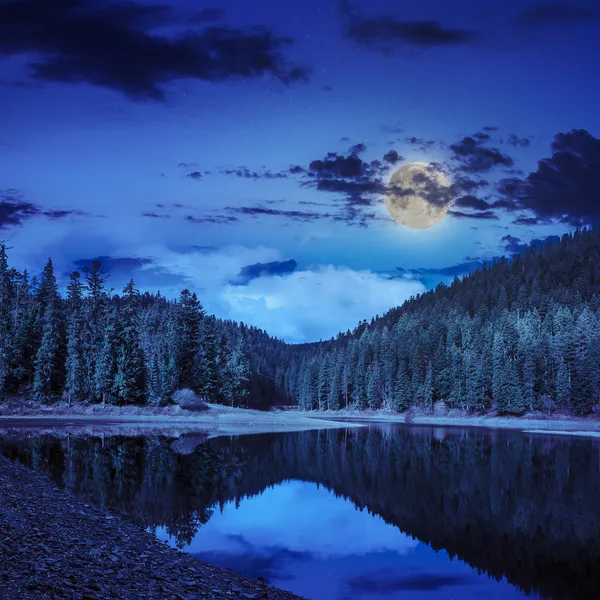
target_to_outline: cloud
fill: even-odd
[[[527,137],[520,137],[513,133],[510,133],[507,141],[511,146],[518,147],[528,147],[531,143],[531,138]]]
[[[463,219],[488,220],[497,220],[499,217],[491,210],[482,211],[478,212],[467,213],[462,211],[450,210],[449,209],[448,214],[456,218]]]
[[[411,538],[387,523],[381,517],[357,510],[352,502],[339,498],[331,491],[312,482],[288,481],[282,484],[265,489],[261,494],[245,499],[240,504],[233,501],[224,503],[222,511],[215,511],[212,517],[203,527],[203,535],[197,536],[185,550],[193,554],[212,552],[241,555],[253,550],[254,555],[271,556],[275,553],[286,552],[289,558],[297,557],[306,563],[311,560],[323,561],[346,557],[363,557],[378,552],[390,552],[397,556],[409,554],[419,545],[419,541]],[[166,539],[166,532],[162,529],[158,534],[161,539]]]
[[[93,261],[99,261],[107,273],[128,274],[132,277],[133,272],[137,271],[146,266],[153,265],[155,261],[151,258],[143,257],[118,257],[101,256],[91,259],[79,259],[73,262],[74,269],[80,271],[87,267],[91,266]]]
[[[200,180],[202,177],[202,173],[198,171],[194,171],[192,172],[187,174],[186,177],[196,180]]]
[[[141,213],[141,216],[149,218],[160,219],[169,219],[173,218],[173,215],[167,214],[161,214],[153,212],[144,212],[146,213]]]
[[[332,216],[328,213],[321,213],[308,211],[290,210],[268,208],[260,206],[227,207],[224,209],[228,212],[251,217],[266,216],[284,217],[295,221],[306,222],[310,222],[322,219],[326,219]]]
[[[579,24],[584,24],[600,20],[600,8],[594,7],[577,6],[572,4],[555,2],[553,3],[541,3],[536,5],[521,12],[518,16],[516,21],[519,26],[526,27],[536,27],[561,26]]]
[[[550,221],[536,217],[528,216],[520,216],[512,221],[512,224],[516,225],[529,226],[535,226],[545,224],[549,224]]]
[[[129,280],[133,279],[139,289],[150,289],[159,290],[164,287],[175,293],[186,287],[187,281],[179,275],[171,273],[160,266],[155,258],[132,256],[99,256],[93,259],[77,259],[68,266],[69,272],[73,270],[82,271],[86,267],[91,266],[92,261],[99,261],[108,277],[107,282],[107,288],[112,288],[116,291],[120,291]]]
[[[205,224],[228,225],[234,224],[239,222],[239,219],[234,215],[212,214],[196,216],[194,215],[188,214],[182,217],[184,221],[193,224]],[[164,219],[166,220],[175,218],[175,215],[170,213],[144,212],[140,216],[153,219]],[[181,205],[171,205],[173,206],[181,208]]]
[[[349,148],[349,153],[352,155],[357,155],[362,153],[366,151],[366,145],[362,143],[358,143]]]
[[[260,179],[265,179],[269,180],[274,179],[284,179],[288,177],[288,173],[278,172],[273,172],[269,170],[257,171],[253,171],[244,166],[233,169],[222,169],[220,172],[225,175],[233,175],[239,178],[259,180]],[[290,172],[297,167],[291,167],[289,173]]]
[[[86,216],[85,212],[78,210],[69,210],[45,209],[24,199],[20,191],[12,189],[0,190],[0,229],[9,227],[22,225],[28,219],[36,217],[44,217],[50,220],[59,220],[75,216]]]
[[[522,180],[514,177],[500,181],[499,190],[507,203],[512,202],[514,209],[529,210],[539,220],[557,220],[572,226],[582,226],[600,222],[600,205],[597,200],[597,195],[600,188],[600,139],[596,138],[584,129],[575,129],[565,133],[557,133],[552,144],[552,156],[539,161],[537,169]]]
[[[536,248],[541,249],[548,245],[556,242],[560,240],[560,237],[556,235],[550,235],[542,239],[535,238],[526,243],[522,242],[520,238],[510,235],[506,235],[501,239],[504,244],[504,251],[515,254],[524,252],[532,248]]]
[[[368,17],[363,14],[348,0],[340,0],[339,5],[344,35],[356,44],[385,54],[389,54],[399,49],[407,46],[420,48],[460,46],[472,43],[477,37],[475,33],[469,30],[448,28],[436,21],[401,21],[390,15],[375,17]]]
[[[275,261],[267,263],[257,263],[242,267],[236,278],[230,282],[234,285],[246,285],[252,280],[260,277],[273,276],[282,276],[291,274],[297,269],[297,262],[293,259],[285,261]]]
[[[435,147],[436,143],[434,140],[426,140],[422,138],[418,138],[414,136],[404,138],[405,142],[413,146],[418,146],[420,151],[425,152],[431,150]]]
[[[329,265],[321,265],[309,270],[297,270],[283,277],[262,276],[252,280],[245,286],[228,285],[222,293],[222,302],[228,306],[228,313],[238,319],[268,330],[272,335],[291,342],[303,342],[332,337],[338,332],[353,328],[361,320],[386,311],[394,306],[398,306],[411,296],[425,291],[425,286],[417,280],[390,279],[368,271],[360,271]]]
[[[450,145],[450,149],[453,154],[452,159],[458,163],[462,171],[468,173],[484,173],[489,171],[496,167],[512,167],[514,163],[513,159],[496,148],[485,146],[486,142],[490,139],[487,134],[477,133],[472,136],[467,136],[455,144]]]
[[[469,195],[481,188],[487,187],[490,183],[486,180],[482,179],[473,179],[459,173],[455,175],[452,183],[453,193],[454,197],[460,194],[467,194]]]
[[[486,210],[490,209],[490,204],[486,201],[475,196],[471,195],[468,195],[457,198],[454,202],[454,206],[462,208],[465,208],[477,210]]]
[[[462,276],[470,273],[491,261],[477,259],[473,258],[457,264],[439,268],[427,268],[405,269],[401,267],[397,267],[391,277],[401,277],[405,279],[416,279],[420,280],[428,287],[433,287],[439,283],[440,279],[452,279],[456,276]]]
[[[404,160],[404,158],[398,154],[399,153],[395,150],[389,150],[389,151],[385,153],[383,157],[383,161],[386,163],[392,164],[393,165],[400,161]]]
[[[67,83],[86,83],[120,92],[133,99],[164,101],[166,84],[181,79],[194,79],[214,82],[263,77],[269,75],[284,83],[307,79],[307,69],[289,64],[282,53],[294,43],[290,38],[276,36],[269,30],[259,27],[243,30],[222,26],[212,26],[200,31],[188,31],[168,37],[155,30],[168,24],[177,29],[177,21],[170,8],[164,6],[136,4],[132,2],[112,2],[103,6],[92,0],[70,0],[62,2],[50,2],[46,0],[14,0],[0,3],[0,56],[21,56],[28,60],[29,73],[34,80]]]
[[[185,220],[190,223],[197,224],[233,224],[239,222],[238,218],[232,215],[209,215],[197,217],[192,215],[186,215]]]
[[[387,174],[390,166],[403,159],[394,149],[386,153],[381,160],[366,161],[356,154],[350,153],[346,155],[330,151],[324,158],[311,161],[306,170],[302,186],[314,188],[319,191],[331,193],[343,197],[345,208],[342,214],[334,215],[336,220],[350,223],[357,218],[361,218],[363,226],[368,222],[374,220],[364,215],[363,210],[376,204],[387,190],[384,178]]]
[[[504,249],[508,252],[514,253],[519,252],[524,248],[528,247],[526,244],[522,244],[520,238],[510,235],[506,235],[502,238],[502,242],[504,242]]]

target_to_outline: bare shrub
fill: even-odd
[[[192,411],[204,411],[209,409],[208,404],[198,396],[195,392],[188,388],[186,388],[175,391],[172,398],[177,405],[184,409]]]

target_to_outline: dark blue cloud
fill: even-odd
[[[243,78],[254,78],[270,75],[285,83],[307,79],[307,69],[287,63],[282,53],[294,43],[291,39],[277,36],[267,29],[257,27],[245,30],[213,25],[200,31],[189,31],[168,37],[155,31],[170,25],[177,29],[177,19],[169,7],[137,4],[130,2],[113,2],[101,5],[93,0],[72,0],[52,2],[45,0],[13,0],[0,3],[0,56],[20,56],[28,60],[29,73],[34,80],[69,83],[83,82],[123,93],[132,98],[164,101],[165,85],[175,80],[192,79],[215,82]],[[195,16],[205,22],[222,16],[215,12],[205,12]]]
[[[458,46],[472,43],[477,37],[476,33],[465,29],[449,28],[438,22],[432,20],[412,21],[401,21],[391,15],[383,15],[379,17],[368,17],[362,13],[348,0],[339,0],[339,8],[345,37],[357,44],[383,53],[388,54],[402,47],[408,46],[424,48],[439,46],[443,47]]]
[[[73,265],[76,270],[82,270],[86,267],[91,266],[92,262],[99,261],[103,267],[106,273],[132,273],[146,266],[154,264],[153,259],[142,257],[118,257],[101,256],[91,259],[81,259],[74,261]]]
[[[537,169],[523,179],[515,177],[502,180],[499,185],[499,193],[503,195],[506,202],[511,202],[515,210],[529,210],[538,223],[556,220],[574,226],[584,226],[600,222],[600,205],[597,198],[600,187],[600,140],[584,129],[576,129],[568,132],[555,134],[552,146],[552,155],[539,161]],[[528,216],[519,217],[519,224],[536,224],[532,221],[527,223]]]
[[[265,276],[281,276],[293,273],[297,267],[297,262],[293,259],[285,261],[275,261],[267,263],[260,263],[244,266],[236,277],[231,283],[235,285],[247,285],[251,280]]]
[[[505,251],[514,254],[525,252],[531,248],[543,249],[543,248],[560,240],[560,237],[556,235],[551,235],[541,239],[533,239],[527,243],[523,243],[520,238],[510,235],[505,235],[502,239]]]
[[[27,220],[34,217],[43,217],[50,220],[57,220],[75,216],[83,216],[87,213],[79,210],[70,210],[46,209],[25,200],[22,194],[19,190],[7,189],[9,190],[0,190],[0,229],[21,225]]]
[[[486,145],[491,139],[489,134],[480,132],[471,136],[467,136],[458,142],[449,146],[453,154],[452,158],[459,164],[460,171],[468,173],[484,173],[488,172],[496,167],[512,167],[514,163],[513,159],[497,148]]]

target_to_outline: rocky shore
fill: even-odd
[[[180,600],[221,599],[249,600],[253,599],[298,600],[299,596],[270,587],[265,580],[256,580],[212,566],[169,547],[133,523],[89,506],[72,494],[60,489],[46,477],[0,456],[0,598],[14,600],[76,599],[81,600],[111,599],[130,600],[143,598]]]

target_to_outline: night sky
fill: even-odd
[[[217,4],[183,0],[160,4],[91,0],[0,0],[0,239],[7,240],[13,265],[37,274],[51,255],[60,279],[101,256],[116,292],[132,276],[138,287],[175,297],[184,286],[197,291],[208,312],[258,326],[291,342],[325,339],[438,284],[463,274],[496,257],[522,251],[532,242],[598,222],[600,215],[600,81],[597,57],[600,53],[600,8],[595,0],[559,3],[423,0],[419,2],[308,0],[299,3],[237,0]],[[425,230],[406,229],[389,218],[382,193],[392,170],[411,160],[437,163],[452,181],[449,214],[440,224]]]

